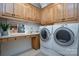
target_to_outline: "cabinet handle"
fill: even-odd
[[[15,16],[15,14],[12,14],[12,16]]]
[[[15,39],[16,41],[16,38]]]
[[[64,19],[62,19],[62,22],[66,20]]]
[[[61,19],[64,20],[66,19]]]

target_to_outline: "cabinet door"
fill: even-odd
[[[54,15],[53,14],[54,18],[53,22],[58,22],[58,16],[57,18],[58,14],[57,9],[58,11],[57,6],[56,4],[54,7],[53,5],[53,9]]]
[[[54,22],[53,23],[54,17],[53,7],[54,6],[50,7],[49,13],[50,13],[49,17],[50,15],[50,23],[53,24]]]
[[[45,9],[44,17],[45,21],[45,23],[46,25],[50,23],[50,16],[49,9]]]
[[[32,9],[30,5],[28,5],[30,6],[26,8],[28,8],[28,12],[27,16],[29,19],[30,20],[34,19],[32,17]]]
[[[2,39],[0,39],[0,44],[2,41]]]
[[[40,9],[37,9],[37,14],[36,12],[37,18],[36,16],[37,22],[40,22]]]
[[[17,38],[8,38],[8,42],[14,42],[16,39]]]
[[[2,43],[6,43],[7,41],[7,39],[2,39]]]
[[[34,12],[35,16],[35,20],[36,22],[40,22],[40,9],[35,7],[35,14]]]
[[[46,24],[50,24],[51,22],[51,17],[50,12],[51,14],[50,9],[49,7],[46,12],[46,18],[45,16],[46,22]]]
[[[10,16],[12,16],[14,12],[14,4],[12,3],[3,3],[3,15]]]
[[[32,6],[32,4],[30,9],[32,10],[29,11],[31,15],[30,16],[32,21],[35,21],[36,18],[35,15],[36,10],[34,6]]]
[[[26,8],[25,6],[25,19],[27,20],[31,20],[31,16],[32,12],[31,10],[32,10],[30,5],[29,4],[25,4]]]
[[[58,17],[57,21],[59,22],[65,20],[64,17],[64,4],[63,3],[55,5],[57,6],[57,19]]]
[[[32,48],[35,49],[39,49],[40,47],[40,41],[38,36],[34,37],[32,37]]]
[[[24,5],[19,3],[15,3],[14,6],[14,11],[15,17],[24,19]]]
[[[44,10],[42,10],[41,13],[41,24],[44,24],[42,25],[46,24],[46,18],[45,20],[46,15],[46,11]]]
[[[0,3],[0,15],[2,15],[3,9],[3,3]]]
[[[77,16],[79,22],[79,3],[77,3],[78,8],[77,11]]]
[[[75,20],[75,19],[77,15],[76,11],[77,13],[77,4],[73,3],[64,3],[64,14],[65,12],[64,16],[66,20]]]

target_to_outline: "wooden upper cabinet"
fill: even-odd
[[[45,8],[47,9],[43,9],[41,13],[41,23],[44,25],[50,24],[52,20],[51,19],[52,13],[51,15],[51,10],[48,8],[49,9]]]
[[[54,6],[51,6],[49,10],[49,14],[50,20],[49,19],[50,24],[54,23],[54,20],[53,22],[54,18],[54,11],[52,7]]]
[[[39,22],[38,20],[40,17],[40,13],[39,15],[40,10],[36,7],[30,4],[25,4],[25,19],[31,20],[32,21]]]
[[[28,19],[31,20],[32,20],[32,16],[31,18],[32,14],[32,9],[30,5],[28,6],[26,6],[28,11],[27,14]]]
[[[47,24],[48,14],[48,9],[45,9],[44,16],[45,23]]]
[[[27,4],[25,4],[25,10],[24,8],[25,12],[25,16],[24,14],[25,19],[28,19],[28,13],[30,6]]]
[[[44,24],[48,24],[46,23],[47,15],[47,11],[48,10],[44,9],[41,11],[41,24],[46,25]]]
[[[58,17],[57,6],[56,4],[54,7],[53,5],[53,11],[54,13],[53,18],[54,16],[53,21],[54,22],[58,22],[58,18],[57,15]]]
[[[14,13],[14,4],[12,3],[3,3],[3,15],[10,16],[12,16]]]
[[[40,22],[40,8],[35,7],[34,10],[34,14],[35,20],[36,22]]]
[[[37,22],[39,22],[40,18],[40,9],[30,4],[29,3],[28,13],[29,11],[28,15],[30,16],[27,16],[31,19],[30,20]]]
[[[46,23],[49,24],[53,23],[53,11],[52,13],[53,9],[52,11],[51,7],[47,9],[46,14]]]
[[[30,20],[32,20],[33,21],[35,17],[34,16],[34,9],[32,5],[30,4],[25,4],[25,19]]]
[[[32,21],[37,22],[35,23],[40,22],[40,9],[28,3],[24,4],[25,3],[3,3],[1,4],[0,2],[0,15],[3,16],[9,16],[14,17],[20,19],[18,18],[23,19],[30,21],[28,20]]]
[[[66,21],[71,20],[76,20],[77,14],[77,4],[75,3],[64,3],[64,19],[65,17]]]
[[[60,22],[63,18],[64,20],[64,5],[62,4],[56,4],[52,7],[53,9],[53,22]]]
[[[2,15],[3,9],[3,5],[4,4],[0,3],[0,15]]]
[[[43,26],[44,22],[43,24],[44,20],[44,12],[45,11],[41,10],[41,16],[40,14],[41,18],[41,23]]]
[[[24,11],[25,13],[24,8],[24,4],[16,3],[14,5],[14,11],[15,17],[24,19]]]
[[[77,9],[77,16],[79,22],[79,3],[77,3],[78,8]]]
[[[57,6],[57,21],[59,22],[63,20],[65,20],[64,17],[64,4],[62,3],[60,4],[55,5]]]

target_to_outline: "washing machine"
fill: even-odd
[[[52,37],[53,25],[49,25],[47,26],[41,26],[40,29],[40,39],[41,37],[40,42],[40,51],[45,54],[49,56],[60,56],[62,55],[58,53],[53,50],[52,51],[53,45],[52,47],[53,41]]]
[[[40,46],[42,47],[51,49],[52,47],[52,41],[51,37],[52,29],[52,25],[47,25],[49,26],[41,26],[40,29]]]
[[[54,24],[53,27],[53,35],[52,33],[53,38],[52,36],[53,42],[52,40],[53,43],[52,44],[53,48],[52,49],[58,53],[62,55],[71,56],[76,56],[77,54],[78,43],[79,37],[78,39],[79,30],[78,32],[79,28],[79,24],[77,23],[64,23],[60,24]]]

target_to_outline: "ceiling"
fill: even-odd
[[[50,4],[51,3],[30,3],[33,5],[39,8],[43,8]]]

